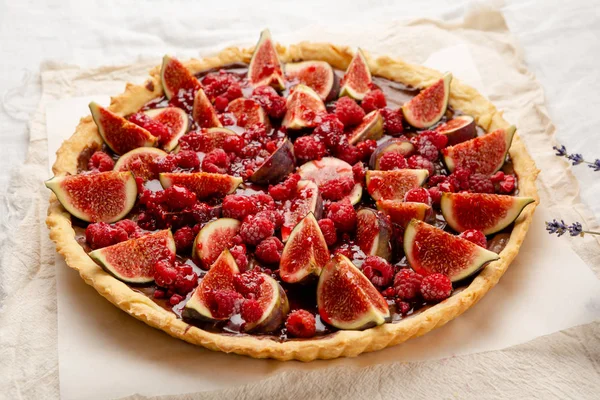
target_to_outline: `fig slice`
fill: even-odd
[[[189,118],[187,114],[183,109],[176,107],[165,107],[161,108],[151,109],[143,112],[148,116],[154,120],[166,126],[170,132],[170,136],[166,139],[161,138],[161,147],[166,151],[172,151],[178,144],[179,139],[188,131],[189,125]]]
[[[450,90],[450,85],[452,78],[452,73],[446,73],[440,80],[423,90],[416,96],[402,106],[402,111],[407,122],[412,126],[419,129],[423,129],[431,127],[439,121],[445,113],[447,108]]]
[[[503,166],[516,129],[514,125],[506,129],[499,129],[476,138],[443,149],[442,154],[446,165],[451,173],[459,167],[468,169],[475,173],[490,175],[498,171]]]
[[[171,186],[176,185],[184,187],[194,192],[199,199],[205,199],[211,197],[221,197],[231,193],[243,182],[241,178],[229,175],[216,173],[198,172],[194,173],[159,173],[159,179],[162,186],[165,189]]]
[[[525,206],[535,201],[533,198],[502,195],[475,193],[443,193],[441,201],[441,210],[444,217],[450,227],[458,232],[462,232],[466,230],[475,229],[482,231],[486,236],[502,230],[515,221],[521,213]]]
[[[227,110],[229,112],[235,117],[237,126],[244,127],[249,127],[260,123],[264,125],[267,132],[270,128],[270,121],[265,111],[257,101],[250,99],[242,98],[238,98],[229,103]]]
[[[250,177],[250,181],[259,184],[273,184],[279,182],[293,172],[295,165],[295,160],[292,143],[286,138],[279,146]]]
[[[375,210],[368,208],[362,208],[357,213],[356,243],[366,255],[373,255],[381,257],[389,261],[391,258],[391,247],[390,240],[392,233],[391,226],[385,215]]]
[[[201,128],[223,127],[212,104],[206,95],[203,89],[198,89],[194,97],[194,100],[192,114],[194,120]]]
[[[285,73],[288,81],[294,81],[307,86],[314,90],[324,102],[332,100],[337,96],[337,91],[339,88],[339,83],[331,65],[324,61],[302,61],[304,62],[291,63],[285,64]]]
[[[440,125],[435,128],[435,131],[448,137],[448,145],[451,146],[475,138],[477,134],[476,130],[476,126],[474,118],[468,115],[463,115],[455,117],[449,121]]]
[[[282,91],[285,87],[281,64],[269,30],[265,29],[261,33],[259,40],[256,46],[251,59],[248,70],[248,81],[253,87],[264,86],[270,86]]]
[[[201,84],[179,60],[170,56],[164,55],[160,75],[163,89],[168,100],[176,96],[180,90],[194,92],[200,88],[201,88]]]
[[[347,177],[353,178],[352,166],[345,162],[337,158],[331,157],[325,157],[320,160],[316,160],[308,162],[299,167],[298,172],[303,180],[309,180],[320,186],[331,180]],[[356,204],[360,201],[362,194],[362,186],[360,183],[356,183],[348,196],[347,196],[352,204]]]
[[[363,54],[361,49],[358,49],[347,69],[341,82],[340,97],[347,96],[357,100],[362,100],[371,89],[372,78],[368,64]]]
[[[145,129],[133,123],[103,107],[92,101],[89,105],[93,119],[104,142],[116,153],[120,155],[139,147],[151,147],[155,146],[158,139]]]
[[[367,189],[371,196],[375,200],[402,200],[407,192],[412,189],[422,186],[428,176],[428,171],[424,169],[402,169],[398,170],[386,171],[370,170],[366,172],[366,181]]]
[[[176,251],[175,243],[171,231],[167,229],[129,240],[90,252],[89,256],[104,269],[118,279],[125,282],[139,284],[149,283],[154,281],[154,267],[156,263],[161,260],[174,260]]]
[[[383,324],[390,316],[389,308],[385,299],[360,270],[347,258],[343,255],[338,253],[325,266],[320,276],[317,288],[317,299],[318,309],[321,319],[328,324],[340,329],[349,330],[360,330]]]
[[[299,84],[293,88],[292,92],[288,97],[286,103],[287,110],[281,124],[288,129],[295,130],[306,128],[313,128],[317,126],[319,114],[326,113],[326,108],[319,95],[311,88],[303,84]]]
[[[218,127],[203,129],[199,132],[194,132],[192,134],[202,136],[198,142],[198,147],[194,149],[204,153],[208,153],[213,150],[218,148],[222,148],[226,138],[230,136],[238,136],[238,134],[231,130],[226,128]]]
[[[241,222],[232,218],[220,218],[206,224],[199,232],[194,240],[193,249],[193,258],[200,261],[201,265],[206,269],[211,268],[212,265],[223,251],[233,246],[232,240],[234,236],[238,234]]]
[[[350,144],[357,144],[357,143],[368,139],[377,140],[383,136],[383,118],[379,110],[374,110],[365,116],[360,124],[349,133],[349,140]]]
[[[294,227],[311,212],[312,212],[318,220],[322,212],[322,200],[317,186],[314,182],[306,180],[299,180],[297,187],[297,192],[293,199],[287,201],[283,204],[284,210],[284,222],[281,228],[281,235],[283,243],[287,241]]]
[[[157,148],[137,148],[126,153],[119,158],[115,164],[113,170],[119,172],[128,171],[132,172],[135,176],[144,180],[145,181],[156,178],[156,175],[151,166],[153,160],[167,156],[166,152]]]
[[[218,256],[185,305],[182,314],[184,318],[188,318],[211,321],[218,320],[227,320],[232,316],[224,310],[218,310],[218,306],[213,299],[214,292],[219,291],[235,291],[234,280],[234,276],[240,273],[234,258],[228,249],[224,249]]]
[[[281,279],[285,282],[290,283],[295,283],[303,281],[313,275],[319,276],[323,267],[329,260],[330,255],[327,244],[314,215],[310,211],[296,226],[292,231],[284,247],[281,258],[279,271]]]
[[[290,309],[288,299],[284,290],[276,280],[267,274],[249,272],[245,274],[253,274],[255,282],[257,283],[256,288],[252,292],[253,297],[259,304],[263,314],[254,322],[246,321],[243,326],[243,330],[247,332],[271,333],[280,327],[284,322]]]
[[[408,263],[414,271],[424,276],[435,273],[441,273],[447,275],[454,283],[472,275],[480,270],[487,263],[499,259],[498,255],[467,240],[451,234],[424,222],[413,219],[407,225],[404,236],[404,250]]]
[[[415,219],[423,221],[431,213],[431,208],[428,204],[416,202],[404,202],[401,200],[379,200],[377,203],[377,208],[390,217],[391,222],[403,228],[405,228],[412,219]]]
[[[414,154],[416,150],[415,146],[406,139],[398,138],[392,138],[378,145],[374,152],[373,152],[369,161],[369,166],[371,169],[378,170],[380,169],[380,160],[383,155],[388,152],[392,152],[400,154],[405,157],[409,157],[410,155]]]
[[[122,172],[108,171],[110,172],[61,176],[56,176],[45,182],[46,187],[53,191],[64,208],[73,216],[87,222],[104,222],[111,223],[119,220],[129,213],[134,206],[137,196],[137,187],[134,175],[130,171]]]

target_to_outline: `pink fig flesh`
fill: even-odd
[[[391,222],[403,228],[405,228],[412,219],[415,219],[423,221],[431,212],[431,207],[427,204],[415,202],[404,202],[401,200],[378,200],[377,205],[378,209],[390,217]]]
[[[450,85],[452,78],[451,73],[446,73],[442,78],[432,85],[422,91],[416,96],[402,106],[402,111],[407,122],[414,127],[419,129],[423,129],[431,127],[439,121],[445,113],[447,108],[450,90]]]
[[[223,251],[232,247],[234,236],[238,234],[241,224],[238,220],[231,218],[220,218],[206,224],[199,232],[195,239],[193,246],[193,258],[199,260],[201,265],[206,269],[210,268],[211,266]]]
[[[212,197],[221,197],[231,193],[243,182],[241,178],[228,175],[215,173],[198,172],[196,173],[159,173],[159,179],[162,186],[165,189],[171,186],[176,185],[184,187],[194,192],[199,199],[206,199]]]
[[[375,210],[368,208],[363,208],[357,212],[356,243],[366,255],[372,255],[381,257],[389,261],[392,254],[390,240],[392,233],[391,226],[385,215]]]
[[[408,191],[422,186],[428,176],[428,171],[421,169],[401,169],[399,170],[385,171],[369,170],[366,174],[366,181],[367,189],[374,200],[402,200]]]
[[[161,80],[166,97],[170,99],[176,96],[180,90],[194,92],[201,87],[200,83],[179,60],[169,56],[164,56],[161,71]]]
[[[120,172],[129,171],[133,173],[136,177],[146,181],[157,178],[156,174],[152,167],[152,164],[155,159],[166,157],[167,153],[162,150],[155,148],[139,148],[130,151],[119,158],[114,167],[114,171]]]
[[[304,61],[302,62],[286,64],[285,69],[286,76],[289,81],[299,83],[307,86],[314,90],[324,102],[332,100],[337,96],[337,91],[339,83],[330,64],[323,61]]]
[[[279,90],[283,90],[285,86],[283,76],[281,65],[276,49],[271,37],[269,30],[262,31],[258,42],[256,46],[249,65],[248,74],[248,80],[251,85],[255,87],[262,86],[272,86]]]
[[[270,128],[270,122],[266,113],[260,104],[253,99],[238,98],[229,103],[227,111],[233,115],[236,121],[237,126],[244,127],[250,127],[257,124],[263,124],[268,131]]]
[[[307,128],[314,128],[318,123],[318,117],[322,114],[326,113],[326,108],[323,102],[317,93],[309,87],[302,84],[300,84],[294,87],[293,91],[288,97],[286,101],[286,106],[287,110],[282,122],[282,125],[288,129],[297,130]]]
[[[372,80],[370,70],[365,57],[359,48],[348,67],[341,82],[340,97],[344,96],[348,96],[357,100],[362,100],[367,93],[371,90],[371,86]]]
[[[218,117],[217,113],[212,104],[206,95],[203,89],[198,89],[194,98],[193,109],[192,113],[194,121],[201,127],[204,128],[223,127]]]
[[[186,112],[182,109],[175,107],[166,107],[164,108],[158,108],[145,111],[144,113],[154,120],[164,125],[168,128],[170,135],[168,138],[161,138],[161,147],[166,151],[171,151],[177,146],[179,139],[188,131],[189,125],[189,118]]]
[[[284,222],[281,228],[281,234],[283,243],[287,241],[293,229],[308,213],[312,212],[318,220],[322,211],[322,200],[317,186],[313,181],[302,180],[298,182],[296,195],[292,199],[288,200],[284,203]]]

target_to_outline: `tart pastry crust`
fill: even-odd
[[[108,274],[90,258],[76,241],[70,214],[61,206],[55,195],[51,194],[47,221],[51,238],[68,265],[79,272],[82,278],[113,304],[134,317],[177,338],[213,350],[250,356],[256,358],[267,358],[308,361],[357,355],[395,345],[422,335],[445,324],[460,315],[480,300],[499,280],[517,254],[531,222],[535,205],[527,207],[516,221],[508,243],[500,254],[500,259],[487,265],[476,277],[468,287],[440,303],[396,323],[388,323],[362,331],[339,331],[319,338],[283,341],[249,335],[231,335],[209,332],[188,324],[173,313],[164,309],[147,297]],[[510,127],[496,107],[474,89],[453,78],[449,102],[450,106],[474,117],[478,125],[488,131]],[[372,74],[418,88],[430,85],[441,78],[442,73],[425,67],[406,63],[386,56],[374,58],[366,55]],[[82,118],[73,136],[60,146],[53,169],[55,175],[77,174],[77,156],[87,147],[101,146],[103,142],[91,117]],[[322,60],[344,71],[354,55],[351,49],[330,44],[302,42],[288,47],[276,46],[281,61]],[[127,84],[124,94],[111,98],[110,110],[123,116],[136,112],[145,104],[163,94],[160,78],[160,66],[150,70],[150,77],[144,85]],[[519,136],[515,134],[509,153],[519,180],[519,195],[532,197],[539,203],[535,180],[539,172]],[[253,49],[228,48],[215,56],[183,63],[193,73],[237,62],[249,63]]]

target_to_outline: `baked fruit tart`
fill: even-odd
[[[445,324],[471,307],[496,284],[518,252],[538,201],[535,180],[538,171],[514,129],[488,100],[450,75],[386,57],[372,58],[362,52],[328,44],[302,43],[285,48],[275,44],[266,30],[253,50],[230,48],[213,57],[185,62],[166,56],[144,85],[127,85],[124,94],[113,98],[109,108],[90,103],[91,116],[82,119],[74,135],[59,148],[53,176],[45,185],[53,191],[47,221],[51,237],[67,264],[109,301],[131,315],[178,338],[214,350],[264,358],[309,360],[351,356],[395,345]]]

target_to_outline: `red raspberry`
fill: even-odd
[[[364,109],[365,113],[368,113],[376,109],[380,109],[385,108],[387,104],[385,96],[383,92],[379,89],[375,89],[368,92],[363,99],[360,106]]]
[[[196,203],[197,198],[195,193],[184,187],[175,185],[168,188],[163,191],[163,197],[170,210],[173,211],[181,210],[186,208],[191,207]]]
[[[348,142],[344,135],[344,126],[340,120],[333,114],[328,114],[322,118],[322,122],[314,129],[313,134],[317,137],[321,138],[322,140],[329,149],[336,149],[341,143]]]
[[[361,159],[367,161],[369,160],[372,154],[377,147],[377,142],[374,140],[370,139],[357,143],[356,147],[358,151],[359,151],[361,155]]]
[[[267,133],[265,125],[261,123],[257,123],[249,127],[247,127],[243,134],[244,139],[249,142],[254,140],[261,141],[267,137]]]
[[[316,321],[315,316],[311,313],[303,309],[299,309],[294,311],[288,315],[286,322],[286,327],[288,334],[294,337],[301,338],[309,338],[314,336],[316,332]]]
[[[202,170],[206,172],[214,173],[218,173],[225,174],[230,166],[230,160],[224,150],[220,149],[215,149],[205,155],[202,164]]]
[[[325,144],[321,141],[319,137],[312,135],[299,137],[294,144],[294,153],[296,157],[299,161],[304,162],[320,159],[325,155],[327,150]]]
[[[346,127],[357,125],[361,122],[365,115],[364,110],[352,99],[348,97],[342,97],[336,102],[335,107],[335,114],[343,124],[345,128]]]
[[[428,136],[420,135],[410,140],[417,148],[418,153],[425,158],[431,161],[435,161],[439,156],[439,152],[437,148],[434,144],[429,138]]]
[[[88,169],[91,171],[103,172],[112,171],[114,167],[115,162],[108,154],[101,151],[95,151],[91,157],[88,162]]]
[[[395,152],[385,152],[379,160],[379,169],[385,171],[399,169],[403,169],[408,168],[408,163],[402,154]]]
[[[241,274],[234,275],[234,286],[237,291],[246,299],[251,298],[256,298],[260,292],[260,288],[264,280],[264,275],[257,270],[253,269]]]
[[[406,315],[412,308],[412,306],[410,304],[410,303],[402,301],[397,301],[396,304],[398,313],[399,313],[402,315]]]
[[[159,158],[153,160],[152,168],[156,174],[163,172],[173,172],[177,167],[176,154],[169,154],[165,157]]]
[[[433,163],[429,160],[419,155],[414,155],[408,158],[408,166],[412,169],[424,169],[428,170],[430,176],[432,176],[434,172],[434,167]]]
[[[399,271],[394,278],[394,283],[393,285],[399,298],[403,300],[413,300],[419,293],[421,282],[423,278],[421,275],[415,272],[411,269],[406,268]]]
[[[447,146],[448,142],[448,137],[435,131],[425,131],[420,133],[419,137],[425,137],[432,143],[433,143],[438,150],[441,150]]]
[[[183,169],[196,169],[199,167],[200,163],[199,159],[195,151],[187,150],[182,150],[176,154],[176,161],[179,167]]]
[[[235,195],[228,195],[223,199],[222,206],[222,211],[223,217],[234,218],[243,221],[246,216],[254,214],[258,211],[256,206],[254,202],[247,196],[241,195]]]
[[[176,94],[176,95],[169,100],[168,104],[171,106],[177,107],[185,110],[188,114],[192,113],[195,94],[195,89],[188,89],[188,90],[181,88]]]
[[[452,292],[452,282],[446,275],[438,273],[434,273],[423,278],[421,283],[420,290],[423,299],[429,302],[439,302],[449,297]]]
[[[266,218],[270,220],[275,225],[275,229],[276,229],[280,228],[284,221],[284,217],[282,212],[279,210],[264,210],[257,213],[256,216],[262,218]]]
[[[265,217],[260,217],[249,215],[251,216],[246,217],[240,228],[240,235],[246,244],[257,245],[263,240],[273,235],[275,228],[274,223],[269,219]]]
[[[224,319],[232,316],[243,300],[240,294],[232,290],[216,290],[209,293],[207,297],[207,304],[210,311],[215,318]]]
[[[173,236],[175,241],[176,247],[178,253],[182,253],[187,251],[191,249],[193,243],[196,235],[194,233],[192,227],[185,226],[176,231]]]
[[[125,219],[115,223],[115,227],[123,230],[127,232],[129,238],[136,238],[142,235],[141,234],[141,233],[138,225],[133,221],[129,219]]]
[[[388,287],[381,292],[382,296],[386,297],[387,298],[391,298],[395,297],[395,289],[392,287]]]
[[[230,249],[230,252],[235,260],[239,270],[242,272],[246,271],[248,265],[248,261],[246,252],[246,248],[244,244],[237,244]]]
[[[224,96],[219,96],[215,98],[214,102],[214,106],[217,112],[222,113],[226,110],[229,103],[229,100]]]
[[[222,146],[225,151],[229,153],[233,153],[239,155],[240,155],[245,145],[244,139],[240,136],[231,135],[226,137],[224,141]]]
[[[500,193],[509,194],[513,192],[515,190],[516,186],[516,177],[513,175],[505,175],[503,181],[499,183],[499,191]]]
[[[166,288],[168,288],[175,283],[178,275],[178,270],[174,267],[173,263],[167,260],[161,260],[156,263],[154,267],[155,273],[154,272],[155,283],[159,286]]]
[[[392,110],[388,108],[384,108],[380,110],[384,121],[384,129],[387,134],[393,136],[398,136],[402,134],[404,130],[403,125],[403,118],[401,112],[398,110]]]
[[[458,236],[462,238],[463,238],[481,247],[486,248],[487,248],[487,243],[486,236],[480,231],[475,229],[471,229],[463,232]]]
[[[129,116],[128,120],[143,128],[150,132],[151,134],[159,139],[159,144],[163,144],[167,142],[171,137],[171,133],[169,128],[165,125],[159,122],[154,120],[142,112],[138,112]]]
[[[444,182],[447,182],[449,179],[449,177],[444,175],[432,175],[434,176],[430,176],[428,180],[428,183],[430,187],[436,186]]]
[[[272,236],[260,242],[256,248],[255,252],[255,256],[261,261],[268,264],[274,264],[279,263],[284,245],[277,237]]]
[[[494,174],[490,176],[490,180],[495,184],[498,184],[504,180],[505,176],[504,172],[503,171],[499,171]]]
[[[449,177],[454,187],[460,190],[469,190],[469,179],[471,175],[471,171],[467,169],[458,167]]]
[[[427,189],[432,200],[432,204],[436,205],[440,204],[442,192],[439,187],[435,186]]]
[[[184,297],[178,294],[174,294],[170,297],[169,301],[169,305],[174,306],[181,302],[184,298]]]
[[[255,203],[257,208],[259,211],[266,210],[274,210],[275,208],[275,203],[273,199],[269,194],[263,193],[262,192],[251,196],[251,197]]]
[[[393,269],[391,265],[384,259],[380,257],[376,256],[368,256],[364,261],[362,265],[362,271],[365,276],[376,286],[381,287],[385,287],[389,285],[392,281],[393,277]]]
[[[329,180],[325,182],[319,186],[319,190],[323,198],[327,200],[337,201],[342,199],[348,195],[352,190],[355,184],[353,178],[348,176],[344,176],[339,178]]]
[[[438,189],[439,188],[441,192],[453,193],[456,192],[456,188],[450,180],[446,180],[438,185]]]
[[[301,178],[299,174],[291,174],[285,181],[276,185],[269,186],[268,192],[274,200],[281,201],[287,200],[292,198],[296,194],[298,183]]]
[[[217,97],[222,96],[230,101],[243,96],[240,84],[237,77],[222,70],[217,73],[211,73],[205,76],[202,82],[207,97],[212,101],[216,100]]]
[[[354,181],[356,183],[363,183],[365,178],[366,173],[366,169],[365,165],[361,162],[356,162],[358,163],[354,164],[352,168]]]
[[[265,110],[268,115],[273,118],[279,119],[283,117],[286,111],[286,99],[278,94],[275,89],[269,86],[261,86],[254,89],[252,93],[252,98],[258,102]]]
[[[337,234],[334,222],[330,219],[326,218],[318,221],[319,226],[322,233],[328,246],[333,246],[337,241]]]
[[[228,126],[235,126],[236,122],[234,118],[233,119],[233,114],[229,113],[223,113],[218,115],[219,120],[223,126],[227,127]]]
[[[243,320],[247,323],[254,323],[258,321],[262,316],[263,312],[262,308],[260,304],[257,300],[253,299],[245,299],[242,303],[240,313]]]
[[[488,176],[478,173],[474,173],[469,178],[469,189],[476,193],[494,193],[494,184]]]
[[[99,222],[88,225],[86,229],[86,240],[92,249],[97,249],[107,247],[129,239],[127,231],[117,227],[110,226],[109,224],[103,222]]]
[[[362,160],[363,156],[362,152],[355,146],[348,144],[347,140],[341,144],[337,146],[334,152],[334,156],[346,162],[351,165],[352,165]]]
[[[430,205],[432,204],[432,200],[428,190],[424,188],[416,188],[410,190],[405,194],[404,201],[407,202],[417,202],[426,204]]]
[[[331,204],[328,209],[327,218],[331,219],[334,223],[337,229],[342,232],[349,232],[353,231],[356,225],[357,216],[354,208],[348,199],[343,200]]]

